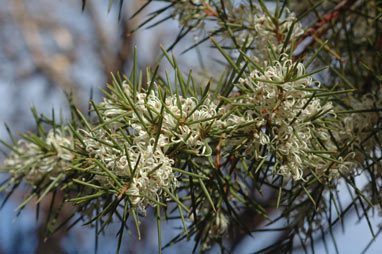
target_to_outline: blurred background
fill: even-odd
[[[93,98],[96,102],[100,102],[102,96],[100,91],[111,78],[110,73],[129,73],[132,65],[134,45],[137,47],[139,67],[144,71],[147,66],[155,67],[161,52],[159,46],[170,47],[177,38],[180,26],[176,20],[170,19],[151,29],[141,29],[134,33],[130,32],[145,20],[145,14],[167,5],[158,1],[133,19],[128,18],[147,1],[135,0],[126,0],[119,14],[119,0],[107,11],[109,1],[87,1],[86,8],[82,11],[82,0],[0,0],[0,123],[6,123],[14,134],[35,131],[35,123],[30,108],[34,105],[39,112],[50,116],[53,108],[56,112],[62,112],[63,119],[71,119],[66,93],[72,93],[74,104],[86,113],[89,98]],[[22,201],[28,191],[27,187],[22,187],[5,203],[0,211],[0,253],[115,253],[117,240],[118,224],[110,228],[96,240],[94,228],[77,224],[69,231],[65,227],[47,240],[44,233],[47,217],[43,215],[49,208],[49,198],[42,205],[36,223],[36,207],[29,205],[17,219],[15,209]],[[180,53],[192,45],[197,34],[189,34],[172,49],[180,65],[187,72],[191,67],[195,73],[200,73],[200,82],[212,76],[219,76],[223,68],[211,60],[217,58],[217,53],[208,49],[208,45],[202,45],[198,50],[203,53],[203,60],[197,50]],[[372,239],[366,220],[361,220],[354,214],[345,219],[342,225],[335,227],[336,243],[339,253],[359,253]],[[135,231],[124,236],[121,253],[157,253],[157,234],[155,221],[150,219],[150,211],[142,225],[143,240],[138,241]],[[265,233],[252,236],[242,236],[230,239],[235,253],[252,253],[278,237],[277,233]],[[176,235],[179,224],[176,220],[162,224],[163,245]],[[336,253],[335,243],[328,237],[326,241],[316,241],[318,253]],[[193,244],[185,242],[168,248],[163,253],[192,252]],[[382,241],[377,240],[366,253],[382,253]],[[5,126],[0,126],[0,140],[9,141]],[[380,218],[376,216],[370,219],[373,226],[380,227]],[[0,195],[0,205],[8,196],[3,191]],[[73,208],[69,206],[63,208],[65,214],[70,214]],[[162,60],[160,71],[165,70],[167,65]],[[212,248],[209,253],[216,253],[219,248]],[[8,176],[1,174],[0,182]],[[297,249],[296,253],[304,253],[303,249]],[[163,13],[164,18],[170,14]],[[344,192],[339,195],[350,195]],[[201,70],[201,65],[207,72]],[[0,161],[5,156],[1,154]],[[256,225],[262,225],[261,220]]]

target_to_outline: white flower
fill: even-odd
[[[138,206],[138,205],[142,199],[139,197],[140,193],[138,188],[137,188],[135,184],[132,184],[126,192],[127,194],[130,198],[131,204],[134,206]]]
[[[307,151],[321,149],[312,133],[329,144],[330,138],[327,128],[323,128],[318,124],[312,123],[309,119],[321,113],[316,121],[327,118],[334,114],[333,107],[329,101],[323,105],[318,96],[311,99],[312,93],[304,89],[319,87],[318,83],[314,82],[310,76],[305,77],[305,69],[302,63],[294,63],[284,55],[281,61],[276,61],[272,64],[265,67],[264,72],[255,70],[245,78],[240,79],[238,84],[239,90],[246,91],[234,101],[242,105],[243,117],[232,114],[226,120],[227,127],[232,130],[225,143],[235,146],[241,144],[245,150],[246,154],[250,156],[261,154],[265,147],[272,148],[274,154],[279,162],[277,173],[288,177],[292,176],[296,180],[302,179],[305,172],[309,172],[309,168],[321,172],[328,167],[330,162]],[[336,153],[336,147],[332,144],[327,148]],[[239,129],[242,122],[245,127]],[[239,139],[234,137],[240,135]]]
[[[266,62],[267,57],[270,51],[270,47],[265,45],[270,44],[276,54],[280,54],[290,29],[292,29],[292,24],[294,23],[293,29],[290,35],[290,39],[286,49],[290,46],[291,42],[295,41],[300,36],[304,33],[301,23],[296,21],[295,15],[286,9],[285,18],[281,17],[276,21],[279,25],[275,26],[275,17],[272,21],[272,18],[266,14],[262,13],[251,13],[251,11],[243,11],[241,5],[236,11],[244,13],[237,18],[237,23],[247,25],[248,27],[252,27],[255,29],[247,29],[236,34],[236,40],[243,43],[247,40],[247,47],[251,46],[253,48],[252,53],[255,61],[263,66]]]
[[[43,178],[48,179],[55,176],[66,168],[67,168],[74,156],[72,152],[65,148],[73,148],[72,138],[69,136],[64,136],[60,131],[56,130],[56,132],[50,130],[45,141],[48,147],[51,147],[50,151],[46,151],[36,144],[22,140],[19,141],[15,149],[6,160],[5,163],[14,180],[18,179],[20,177],[24,176],[27,183],[33,186],[40,182]]]
[[[82,133],[85,134],[84,141],[86,145],[86,150],[90,156],[99,160],[114,174],[118,177],[128,177],[130,183],[127,187],[126,194],[130,196],[131,205],[138,207],[144,212],[146,205],[157,206],[152,200],[160,201],[159,200],[164,187],[172,191],[177,185],[177,180],[172,168],[174,161],[166,156],[158,144],[154,151],[155,140],[151,138],[148,142],[140,139],[138,135],[136,141],[134,138],[134,145],[130,145],[124,137],[116,132],[112,134],[114,137],[114,142],[117,142],[120,147],[126,147],[127,151],[117,149],[113,142],[103,129],[89,133],[83,130]],[[108,185],[107,176],[98,175],[94,178],[102,185]],[[102,172],[103,170],[99,168],[98,171]]]
[[[382,113],[379,111],[373,111],[373,109],[382,109],[382,88],[377,89],[379,90],[363,95],[360,99],[350,94],[345,101],[353,110],[370,110],[370,112],[359,112],[344,114],[340,115],[342,122],[337,124],[336,129],[333,133],[336,142],[347,148],[346,155],[347,153],[346,160],[338,169],[338,171],[344,174],[354,173],[355,169],[362,169],[362,164],[366,159],[376,157],[372,160],[378,161],[375,151],[378,151],[378,141],[376,140],[382,137],[381,131],[377,131],[378,118],[382,118]],[[337,111],[345,111],[350,109],[339,105],[337,107]],[[337,171],[333,171],[334,175],[338,173]]]
[[[56,132],[53,132],[53,130],[50,130],[47,136],[46,141],[47,144],[53,146],[57,154],[56,156],[61,159],[69,161],[73,159],[74,157],[72,152],[65,148],[73,148],[73,143],[71,137],[63,137],[60,131],[56,129]]]
[[[128,98],[128,103],[120,104],[118,97],[105,99],[102,105],[104,121],[108,121],[124,113],[125,117],[112,123],[111,134],[102,129],[90,132],[81,129],[85,139],[86,150],[90,156],[99,160],[111,171],[119,177],[126,177],[131,179],[126,193],[137,196],[131,199],[132,204],[144,210],[147,205],[157,205],[151,200],[159,200],[164,188],[174,190],[178,183],[172,168],[174,161],[165,154],[180,145],[180,153],[184,148],[198,156],[208,156],[211,152],[206,139],[210,130],[218,127],[222,123],[215,119],[223,113],[214,109],[218,106],[207,98],[202,102],[198,99],[193,97],[185,98],[181,96],[169,96],[161,100],[155,89],[148,93],[134,92],[127,83],[122,83],[123,91]],[[106,177],[102,176],[94,177],[101,184],[108,184]],[[128,126],[129,134],[121,135],[121,131]],[[118,147],[127,148],[128,159],[125,151],[121,151]],[[130,140],[125,140],[128,135]]]
[[[142,142],[147,143],[157,134],[159,118],[162,118],[162,122],[158,142],[158,146],[162,148],[165,153],[171,145],[183,143],[187,149],[192,150],[199,156],[207,156],[209,150],[206,146],[205,137],[209,129],[218,127],[219,123],[214,119],[221,113],[215,111],[216,105],[207,98],[200,106],[199,100],[193,97],[185,98],[175,95],[165,98],[164,105],[153,91],[148,95],[145,93],[136,93],[134,97],[131,87],[124,83],[123,85],[125,93],[134,103],[134,110],[131,108],[126,109],[108,100],[104,101],[103,105],[105,112],[106,119],[110,119],[124,113],[131,113],[131,115],[127,116],[129,125],[135,130],[137,135],[135,139],[136,143]],[[120,122],[119,126],[123,125]]]

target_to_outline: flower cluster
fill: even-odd
[[[85,137],[86,150],[90,156],[99,160],[113,173],[119,177],[126,177],[130,179],[126,193],[131,197],[131,203],[143,209],[148,204],[155,206],[155,201],[159,201],[164,188],[172,190],[177,186],[177,179],[173,170],[175,152],[186,151],[197,156],[208,156],[212,153],[207,142],[208,134],[211,129],[215,128],[217,115],[216,110],[216,105],[207,98],[198,99],[194,97],[185,98],[175,95],[161,99],[155,91],[145,92],[135,92],[128,83],[123,83],[123,96],[127,97],[130,104],[122,104],[117,97],[105,99],[101,106],[103,110],[103,120],[111,122],[111,134],[101,128],[91,132],[81,130]],[[107,178],[100,176],[96,176],[100,183],[107,184]],[[126,116],[114,121],[110,121],[121,116]]]
[[[209,11],[211,8],[209,5],[210,0],[178,0],[180,1],[175,1],[174,5],[174,9],[173,16],[178,18],[180,23],[182,24],[186,24],[198,27],[200,27],[204,25],[203,16],[207,16]]]
[[[206,140],[208,132],[216,126],[216,119],[220,112],[216,112],[216,107],[215,103],[206,98],[201,101],[194,97],[185,98],[181,96],[174,95],[166,97],[162,100],[152,90],[149,94],[145,93],[138,93],[134,94],[130,86],[124,83],[124,93],[130,98],[134,105],[121,105],[107,98],[102,105],[106,110],[104,111],[105,119],[109,119],[120,114],[129,113],[126,124],[134,130],[136,134],[134,141],[135,144],[142,142],[147,144],[153,138],[158,137],[157,145],[166,153],[171,147],[180,145],[187,149],[191,150],[194,154],[201,156],[209,155],[209,149]]]
[[[256,70],[250,73],[248,77],[240,79],[237,87],[242,95],[233,98],[233,105],[240,105],[242,109],[240,114],[231,114],[226,121],[227,127],[233,130],[227,139],[231,145],[244,144],[243,148],[247,156],[266,157],[272,154],[279,163],[277,171],[280,175],[291,176],[296,180],[302,179],[304,174],[310,170],[322,173],[330,164],[331,159],[319,153],[320,150],[325,151],[329,154],[336,154],[337,148],[332,143],[324,121],[334,116],[333,105],[329,102],[322,102],[313,92],[320,87],[319,83],[314,81],[310,76],[306,76],[305,70],[302,63],[294,63],[285,56],[279,61],[275,61],[264,69],[264,71]],[[236,142],[230,141],[232,137]],[[324,149],[323,143],[327,144]],[[263,150],[266,146],[268,151]]]
[[[29,185],[34,186],[41,183],[46,179],[56,176],[68,166],[74,158],[74,154],[69,150],[73,148],[72,138],[57,130],[56,131],[50,130],[44,142],[41,139],[38,146],[37,144],[23,139],[18,142],[17,146],[15,146],[13,151],[5,162],[6,167],[8,167],[14,181],[17,182],[24,178]]]
[[[113,139],[109,134],[102,130],[89,133],[83,130],[82,131],[85,135],[84,142],[86,145],[86,150],[91,158],[95,158],[102,162],[105,166],[109,170],[119,178],[125,178],[129,179],[126,188],[126,194],[129,196],[131,204],[138,207],[144,211],[148,204],[155,206],[155,201],[159,200],[164,187],[171,190],[175,188],[178,182],[172,169],[174,161],[166,156],[159,147],[154,148],[154,141],[152,138],[148,143],[138,142],[131,146],[125,139]],[[102,185],[107,186],[110,180],[107,175],[97,175],[96,178]],[[119,146],[125,147],[126,150],[116,148]],[[97,170],[104,172],[100,168]],[[116,136],[115,132],[112,136]]]
[[[298,37],[302,35],[304,31],[303,31],[301,23],[297,21],[293,13],[287,13],[287,17],[284,19],[281,18],[276,21],[270,17],[264,14],[255,16],[254,23],[255,30],[249,42],[254,41],[256,52],[255,56],[260,55],[265,57],[261,59],[266,59],[266,56],[270,53],[265,50],[269,50],[268,47],[263,47],[269,42],[276,54],[281,53],[282,48],[289,32],[292,28],[289,41],[291,42],[295,41]]]
[[[289,42],[297,41],[295,40],[304,33],[302,26],[297,20],[293,12],[286,9],[280,17],[272,16],[268,13],[264,13],[261,8],[255,5],[241,4],[234,3],[230,1],[224,1],[224,5],[225,11],[224,15],[229,21],[229,25],[221,19],[215,9],[222,8],[220,0],[213,4],[208,0],[183,0],[174,2],[173,15],[178,17],[182,24],[188,24],[196,30],[203,30],[205,25],[204,18],[210,16],[210,21],[215,21],[217,26],[222,32],[222,36],[228,38],[234,38],[238,44],[246,44],[245,46],[251,48],[251,54],[257,63],[263,65],[263,61],[267,59],[271,51],[276,54],[280,54],[289,33],[290,32]],[[287,43],[285,50],[288,50],[291,43]],[[227,31],[227,26],[229,26],[230,32]]]
[[[243,5],[235,6],[231,4],[231,7],[227,2],[226,7],[228,9],[230,22],[235,24],[236,26],[232,27],[232,32],[237,43],[241,45],[245,43],[245,46],[250,48],[250,53],[254,58],[255,61],[262,66],[266,65],[269,54],[280,54],[290,32],[290,37],[288,42],[284,51],[287,51],[293,42],[304,33],[301,23],[297,21],[295,15],[287,9],[284,12],[280,17],[272,16],[268,13],[263,13],[258,7],[254,6]],[[224,32],[224,37],[232,37],[232,34]],[[219,25],[226,25],[222,23]]]
[[[351,95],[344,101],[350,106],[344,105],[337,105],[336,110],[344,113],[340,123],[338,125],[337,131],[333,133],[334,136],[337,142],[346,146],[346,151],[350,151],[352,155],[348,163],[353,163],[353,169],[362,168],[362,164],[367,159],[375,156],[373,153],[378,146],[379,142],[382,138],[382,133],[377,129],[379,128],[378,123],[382,116],[381,110],[382,108],[382,88],[381,88],[373,92],[365,94],[359,99]],[[342,172],[347,174],[352,173],[352,170]]]

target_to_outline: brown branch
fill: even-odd
[[[73,100],[75,104],[82,109],[85,106],[77,96],[76,87],[68,72],[71,60],[68,56],[61,54],[56,54],[52,55],[46,52],[44,48],[38,23],[35,18],[28,14],[25,9],[23,0],[14,0],[12,3],[11,13],[16,23],[19,25],[27,47],[31,54],[37,69],[41,70],[51,83],[58,86],[68,93],[73,93]]]
[[[56,86],[68,93],[72,93],[73,102],[81,109],[85,107],[84,103],[79,98],[77,92],[77,88],[74,83],[69,74],[71,60],[69,55],[61,54],[57,53],[53,54],[49,52],[44,46],[40,30],[40,22],[30,15],[26,9],[23,0],[15,0],[11,2],[12,8],[10,8],[11,14],[15,22],[20,28],[25,44],[31,55],[36,68],[42,72],[51,84]],[[61,245],[61,242],[67,233],[65,230],[60,230],[50,238],[46,239],[46,225],[52,197],[49,195],[40,203],[41,209],[41,216],[45,222],[41,223],[38,228],[38,240],[36,253],[43,253],[45,254],[63,252]],[[58,224],[72,212],[73,208],[69,205],[65,205],[60,215],[57,219]],[[53,215],[58,208],[59,201],[63,199],[63,194],[57,193],[52,211]],[[59,27],[58,24],[55,28],[56,32]]]
[[[322,27],[326,24],[339,17],[344,14],[346,10],[348,10],[351,6],[357,2],[357,0],[344,0],[337,4],[331,12],[327,14],[314,25],[304,33],[297,43],[296,47],[306,38],[312,35]]]
[[[117,43],[121,43],[119,47],[113,44],[108,39],[106,34],[106,28],[101,21],[100,21],[96,12],[96,8],[95,3],[89,2],[87,6],[87,10],[92,22],[98,42],[97,47],[97,52],[99,52],[99,56],[103,64],[105,76],[109,83],[111,79],[110,73],[122,72],[125,65],[129,59],[132,46],[132,37],[129,33],[130,22],[128,25],[128,20],[124,15],[120,22],[121,38],[117,40]]]
[[[215,166],[216,169],[219,169],[221,156],[221,148],[223,141],[223,140],[225,137],[226,136],[225,133],[221,136],[223,136],[223,138],[219,140],[218,144],[216,149],[217,149],[216,157]]]

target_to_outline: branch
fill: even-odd
[[[306,38],[313,35],[318,30],[326,24],[339,17],[345,13],[351,6],[357,2],[357,0],[344,0],[337,4],[331,12],[327,14],[320,20],[314,25],[304,33],[297,43],[296,47]]]
[[[85,106],[77,96],[76,87],[72,79],[69,77],[68,72],[70,60],[67,56],[61,54],[57,54],[53,56],[51,54],[47,53],[43,46],[42,37],[41,39],[38,23],[36,20],[25,11],[23,0],[14,0],[12,2],[13,8],[11,8],[11,13],[15,21],[19,25],[27,47],[31,54],[36,67],[44,73],[47,79],[51,81],[51,83],[58,86],[68,93],[73,93],[73,100],[76,105],[82,109]]]
[[[96,12],[96,7],[94,2],[89,2],[87,6],[87,10],[92,22],[98,42],[96,48],[100,58],[103,64],[105,76],[110,82],[110,72],[115,73],[123,70],[125,65],[129,59],[131,49],[132,39],[133,37],[128,33],[129,29],[128,19],[124,15],[120,22],[121,38],[117,38],[117,42],[121,41],[120,42],[120,46],[117,47],[109,41],[106,32],[106,28],[101,21],[100,21]]]

